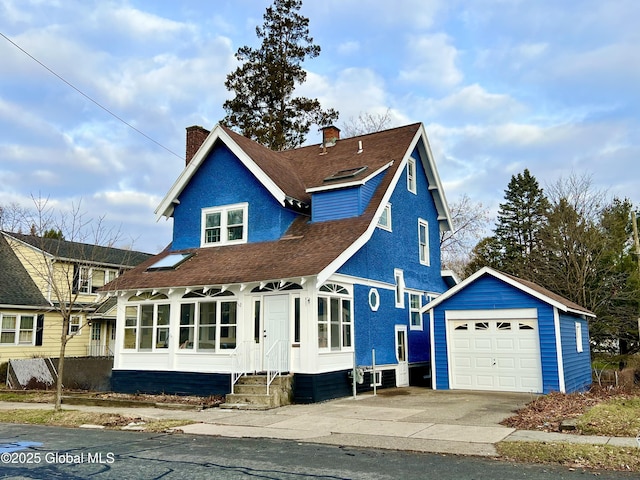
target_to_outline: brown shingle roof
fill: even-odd
[[[357,177],[330,183],[336,185],[361,179],[392,162],[363,215],[353,218],[314,223],[306,216],[300,215],[280,240],[275,241],[181,250],[195,254],[174,269],[147,271],[148,267],[170,253],[179,253],[168,249],[118,278],[106,288],[118,290],[216,285],[265,281],[316,275],[320,273],[367,232],[371,226],[376,212],[414,138],[420,129],[420,123],[407,126],[367,135],[339,140],[335,145],[327,148],[325,155],[320,144],[282,152],[274,152],[222,126],[231,138],[278,186],[285,194],[298,200],[309,201],[308,188],[326,185],[324,179],[340,170],[367,165],[367,170]],[[357,154],[360,140],[364,151]]]

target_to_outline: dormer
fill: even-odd
[[[311,222],[318,222],[356,217],[363,214],[384,176],[384,172],[393,164],[391,162],[372,172],[367,165],[361,165],[356,167],[338,170],[324,178],[322,186],[310,188],[306,190],[311,196]]]

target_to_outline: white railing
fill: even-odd
[[[284,358],[283,345],[279,340],[274,343],[266,354],[265,358],[267,377],[266,393],[269,394],[270,385],[274,381],[276,377],[280,376],[283,370],[283,362]]]
[[[249,370],[251,350],[250,349],[251,341],[239,342],[231,355],[232,361],[232,374],[231,393],[233,394],[235,385],[241,377],[247,374]]]
[[[114,356],[114,352],[110,349],[108,345],[92,344],[87,346],[87,356],[92,357],[110,357]]]

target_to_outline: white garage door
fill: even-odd
[[[451,389],[463,389],[521,392],[542,392],[542,379],[539,340],[537,319],[501,319],[497,320],[493,319],[455,319],[448,322],[448,333],[450,353]]]

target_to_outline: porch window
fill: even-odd
[[[224,350],[235,349],[237,344],[237,301],[203,301],[201,302],[181,304],[180,325],[180,349],[214,352]]]
[[[161,302],[168,299],[167,295],[161,294],[144,293],[139,296],[130,297],[129,301],[133,300],[146,302],[134,305],[127,305],[125,309],[124,341],[123,348],[141,351],[151,351],[167,349],[169,345],[170,304]],[[145,303],[154,299],[154,302]]]
[[[36,323],[34,315],[5,314],[1,315],[0,330],[0,344],[7,345],[34,345],[34,340]]]
[[[248,203],[243,203],[223,207],[207,208],[202,210],[202,227],[201,246],[217,246],[229,244],[246,243],[247,239],[247,215]]]
[[[352,326],[351,299],[344,297],[349,293],[346,289],[338,285],[330,284],[321,287],[320,292],[334,292],[329,296],[322,295],[318,297],[318,345],[321,350],[340,351],[352,347]]]

